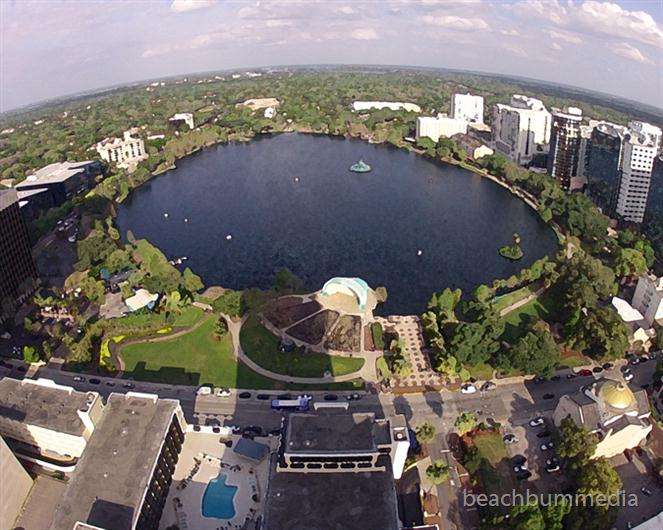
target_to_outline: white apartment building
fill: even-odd
[[[192,113],[177,113],[170,118],[169,117],[169,122],[174,125],[185,124],[191,129],[195,128],[194,127],[194,117]]]
[[[79,392],[70,387],[59,385],[50,380],[44,379],[33,380],[29,379],[19,380],[5,378],[0,381],[0,435],[30,446],[38,448],[41,452],[54,454],[63,457],[77,458],[81,456],[102,414],[104,406],[98,392]]]
[[[134,128],[124,132],[122,139],[118,138],[107,138],[96,144],[95,148],[103,160],[109,163],[115,163],[118,167],[127,168],[149,157],[145,151],[144,142],[141,138],[133,136],[138,130]]]
[[[438,117],[417,117],[416,132],[416,138],[427,137],[436,143],[440,137],[450,137],[457,134],[467,134],[468,122],[464,120],[452,118],[444,114],[438,114]]]
[[[540,100],[522,95],[513,95],[509,105],[497,104],[493,110],[492,139],[496,150],[504,154],[519,164],[526,164],[531,161],[534,155],[538,153],[546,153],[549,147],[551,127],[551,115]]]
[[[417,105],[412,103],[376,101],[355,101],[352,106],[354,111],[370,110],[375,109],[379,110],[382,109],[387,109],[395,111],[402,110],[419,113],[422,109]]]
[[[658,153],[661,143],[662,130],[645,122],[631,121],[628,126],[629,132],[622,143],[622,150],[619,169],[617,192],[615,207],[615,213],[624,220],[639,223],[643,221],[646,208],[654,160]]]
[[[642,314],[645,326],[651,328],[655,321],[663,318],[663,278],[658,278],[653,275],[646,274],[640,276],[631,305]]]
[[[471,123],[478,123],[482,124],[484,121],[484,99],[480,96],[475,96],[468,93],[466,94],[454,94],[452,98],[450,113],[450,116],[455,119],[464,120]]]

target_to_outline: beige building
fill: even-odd
[[[114,163],[121,168],[128,168],[143,160],[148,158],[145,148],[143,139],[135,136],[138,130],[134,128],[124,132],[122,139],[118,138],[107,138],[98,143],[94,146],[102,159],[109,163]]]
[[[280,104],[279,100],[275,98],[252,98],[254,99],[249,99],[238,105],[239,106],[244,106],[254,110],[270,108],[277,108]]]
[[[0,382],[0,434],[17,442],[30,453],[39,453],[61,459],[74,459],[81,456],[103,412],[104,406],[98,392],[79,392],[70,387],[59,385],[50,380],[43,379],[33,380],[29,379],[19,380],[4,377]]]
[[[479,140],[466,134],[456,134],[451,139],[465,151],[469,159],[476,160],[484,156],[492,155],[495,151]]]
[[[623,380],[601,378],[574,394],[561,396],[553,415],[555,425],[559,426],[564,418],[570,417],[577,424],[585,427],[599,438],[594,458],[603,457],[609,458],[639,445],[653,429],[649,419],[650,411],[646,391],[642,389],[634,393]]]
[[[417,138],[426,137],[437,143],[440,137],[445,137],[449,138],[458,134],[466,134],[468,129],[468,122],[464,120],[452,118],[444,114],[438,114],[437,117],[418,117],[416,125],[416,134]]]
[[[0,528],[5,529],[14,528],[16,520],[32,487],[33,481],[31,477],[23,467],[2,438],[0,436]]]

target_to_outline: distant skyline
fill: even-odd
[[[469,70],[543,80],[611,94],[663,108],[663,0],[594,1],[518,0],[498,2],[482,0],[382,0],[378,1],[270,0],[249,1],[227,0],[120,0],[108,1],[74,0],[0,0],[0,112],[48,99],[146,79],[206,71],[288,64],[347,64],[402,65]]]

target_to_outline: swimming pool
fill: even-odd
[[[210,481],[207,486],[202,501],[202,513],[204,517],[210,517],[222,519],[230,519],[234,517],[236,513],[233,500],[238,487],[226,484],[227,475],[219,474],[216,478]]]

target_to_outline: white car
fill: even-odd
[[[231,394],[231,390],[227,388],[216,388],[215,393],[216,397],[229,397]]]
[[[624,380],[628,382],[629,381],[630,381],[634,378],[634,374],[632,373],[627,373],[625,374],[624,375]]]
[[[522,463],[522,464],[514,466],[514,472],[517,473],[521,472],[522,471],[527,471],[528,469],[528,465],[526,461]]]
[[[68,236],[68,241],[71,243],[75,243],[77,239],[78,238],[74,235],[73,235],[69,237]]]
[[[477,392],[477,391],[476,387],[472,384],[466,384],[462,386],[461,387],[461,393],[464,394],[472,394]]]
[[[199,396],[204,396],[211,395],[212,393],[212,388],[208,386],[202,386],[197,389],[196,394]]]
[[[231,429],[231,430],[233,434],[237,434],[242,430],[240,426],[236,425],[227,425],[226,427]]]
[[[539,426],[544,425],[545,421],[543,417],[539,417],[532,419],[529,423],[529,424],[531,427],[535,427]]]
[[[552,449],[554,445],[553,444],[552,442],[548,442],[540,445],[540,449],[543,451],[547,451]]]

